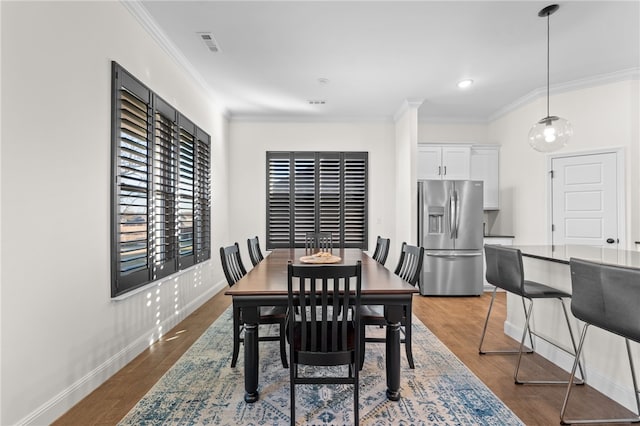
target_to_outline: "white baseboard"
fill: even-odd
[[[602,372],[583,364],[588,385],[635,413],[637,409],[632,386],[622,385],[614,381]],[[557,365],[569,374],[573,366],[574,358],[570,355],[553,345],[543,339],[534,337],[535,352]],[[504,326],[504,332],[519,343],[522,337],[523,328],[515,327],[512,323],[505,321]]]
[[[84,376],[16,423],[17,426],[50,424],[93,391],[149,347],[149,335],[153,335],[159,326],[155,325],[145,332],[116,354],[111,357]],[[162,322],[162,329],[169,330],[192,313],[227,285],[226,281],[220,281],[183,308],[178,314],[174,314]]]

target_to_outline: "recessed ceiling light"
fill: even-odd
[[[473,80],[469,79],[464,79],[466,80],[462,80],[457,83],[458,88],[464,89],[469,87],[473,84]]]
[[[322,105],[326,104],[326,100],[308,100],[308,103],[311,105]]]
[[[324,85],[328,84],[329,83],[329,79],[325,78],[318,78],[317,80],[319,84]]]

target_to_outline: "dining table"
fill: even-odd
[[[259,352],[258,343],[259,329],[258,324],[259,310],[260,306],[288,306],[287,275],[287,263],[298,264],[306,263],[300,260],[309,254],[304,248],[287,248],[285,249],[274,249],[242,278],[226,290],[225,294],[231,296],[234,308],[239,308],[244,322],[244,367],[245,401],[250,404],[259,400]],[[401,322],[405,306],[411,306],[413,294],[418,292],[417,288],[409,284],[372,258],[363,250],[355,248],[332,249],[332,255],[341,258],[332,264],[351,265],[360,261],[362,274],[361,297],[362,304],[383,306],[386,321],[385,360],[387,389],[385,394],[389,400],[400,400]]]

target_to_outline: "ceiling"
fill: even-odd
[[[535,1],[174,1],[141,0],[129,4],[130,9],[163,46],[209,91],[221,102],[232,120],[254,119],[351,120],[392,119],[406,100],[423,102],[419,110],[419,120],[438,122],[486,122],[523,101],[546,93],[547,19],[538,17],[538,11],[550,3]],[[553,91],[639,75],[640,67],[640,1],[560,1],[560,9],[550,17],[550,84]],[[210,32],[220,50],[213,53],[198,33]],[[456,83],[464,78],[474,79],[474,84],[466,90],[457,89]],[[321,101],[325,104],[312,104],[308,101]]]

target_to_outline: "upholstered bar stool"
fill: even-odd
[[[570,263],[572,289],[571,310],[574,316],[585,323],[581,335],[576,358],[571,373],[569,383],[561,411],[561,424],[618,423],[640,422],[640,402],[639,391],[630,345],[630,340],[640,344],[640,269],[600,264],[594,262],[571,258]],[[566,419],[566,411],[576,370],[576,365],[582,352],[588,328],[590,324],[624,338],[629,362],[637,413],[636,417],[611,419]]]
[[[518,358],[514,373],[514,380],[516,384],[565,384],[569,381],[547,380],[521,380],[518,376],[523,353],[533,352],[534,348],[532,335],[542,339],[575,357],[577,349],[572,329],[570,325],[567,309],[563,299],[572,296],[567,293],[537,282],[525,280],[521,253],[519,249],[504,246],[492,245],[485,245],[486,273],[486,278],[489,283],[495,286],[485,322],[479,346],[480,355],[493,353],[510,354],[517,354]],[[525,323],[521,341],[518,350],[507,350],[487,351],[482,348],[490,315],[495,298],[497,287],[521,297],[525,316]],[[560,301],[568,329],[573,349],[573,352],[563,347],[532,330],[530,325],[533,303],[535,299],[556,299]],[[525,351],[525,341],[528,334],[531,345],[531,351]],[[581,363],[577,362],[582,376],[584,377]],[[526,306],[524,299],[529,299],[529,307]],[[581,379],[574,382],[578,384],[584,384]]]

